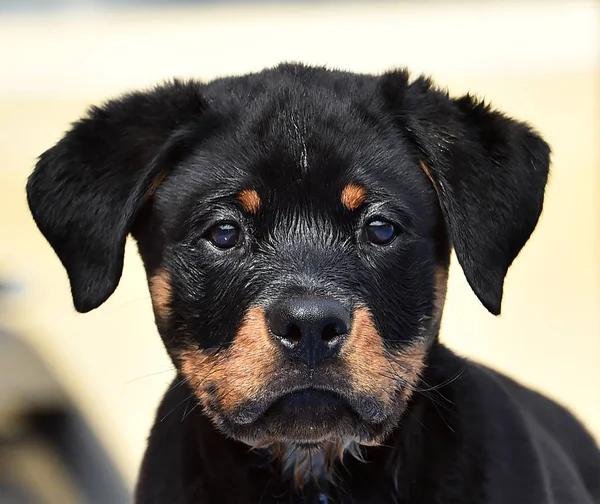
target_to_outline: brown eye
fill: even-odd
[[[218,223],[208,230],[205,236],[212,244],[221,249],[228,249],[233,247],[239,243],[241,235],[240,228],[235,223],[227,222],[221,222],[223,223]]]
[[[391,243],[397,235],[396,227],[391,222],[379,219],[369,221],[366,225],[365,230],[367,239],[373,244],[384,245]]]

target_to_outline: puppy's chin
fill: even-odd
[[[356,440],[359,444],[372,445],[379,444],[383,439],[398,423],[401,411],[389,412],[384,416],[382,412],[374,411],[375,406],[369,403],[366,414],[370,417],[383,420],[376,422],[371,422],[365,419],[365,412],[357,410],[354,405],[335,393],[317,390],[304,390],[286,394],[274,401],[256,418],[256,410],[250,409],[217,422],[222,430],[233,437],[250,445],[257,446],[283,442],[301,446],[314,447],[324,443],[348,439]]]

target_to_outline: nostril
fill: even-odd
[[[296,343],[300,342],[302,337],[302,332],[299,326],[295,324],[291,324],[288,328],[288,329],[284,337],[287,340],[291,342]]]
[[[330,323],[325,325],[322,331],[321,338],[324,342],[329,342],[342,335],[346,334],[347,330],[346,326],[342,324],[334,323]]]

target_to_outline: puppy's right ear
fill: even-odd
[[[139,211],[171,168],[214,124],[198,83],[173,81],[146,93],[133,93],[90,110],[57,144],[42,155],[27,183],[27,196],[32,215],[40,230],[57,254],[68,273],[75,308],[80,312],[86,312],[99,306],[112,294],[119,282],[123,265],[125,241]]]
[[[387,108],[396,126],[410,143],[422,169],[431,180],[437,193],[442,213],[459,262],[472,289],[486,308],[495,315],[500,314],[504,280],[510,266],[533,232],[542,211],[545,189],[549,173],[550,147],[529,125],[510,118],[469,95],[454,99],[450,98],[447,92],[437,89],[428,78],[421,77],[409,83],[407,71],[394,71],[383,75],[380,84]]]

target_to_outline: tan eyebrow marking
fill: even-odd
[[[249,213],[256,213],[259,209],[261,205],[261,200],[259,195],[256,190],[252,189],[245,189],[240,191],[238,195],[238,199],[244,210]]]
[[[367,193],[365,188],[356,184],[350,183],[344,187],[341,196],[341,201],[344,206],[349,210],[356,210],[365,202]]]

